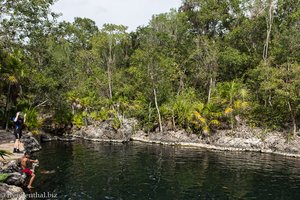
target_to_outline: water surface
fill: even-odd
[[[139,143],[120,144],[96,143],[85,141],[77,141],[72,143],[55,142],[43,144],[43,150],[34,155],[40,160],[40,166],[37,172],[37,178],[34,184],[36,192],[41,193],[45,192],[57,194],[58,199],[130,199],[234,199],[300,199],[300,159],[268,154],[245,152],[230,152],[210,151],[203,149],[195,149]],[[41,174],[41,170],[55,170],[54,174]]]

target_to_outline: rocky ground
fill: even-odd
[[[0,150],[4,150],[12,154],[0,159],[0,199],[15,200],[21,200],[26,199],[26,195],[22,188],[25,182],[25,178],[24,174],[21,174],[21,169],[19,165],[17,160],[24,154],[22,153],[12,153],[14,144],[14,137],[12,132],[8,132],[1,130],[0,133]],[[30,134],[24,134],[22,138],[22,142],[24,143],[24,147],[19,150],[24,151],[33,152],[41,150],[41,147],[38,141]]]
[[[261,129],[257,128],[250,128],[246,126],[241,126],[233,130],[221,130],[206,137],[198,136],[195,134],[189,134],[182,130],[178,131],[171,131],[163,133],[146,133],[139,131],[132,135],[131,139],[137,141],[148,142],[153,143],[166,144],[186,146],[192,146],[205,148],[218,150],[233,151],[252,151],[268,153],[272,153],[279,154],[287,156],[300,157],[300,139],[299,137],[288,139],[287,133],[279,132],[267,132]]]
[[[96,124],[90,125],[79,130],[74,130],[72,134],[76,137],[79,137],[90,140],[97,141],[126,142],[130,140],[151,143],[199,147],[211,149],[231,151],[254,151],[268,153],[274,153],[287,156],[300,157],[300,139],[298,136],[295,138],[288,137],[288,133],[280,132],[274,132],[276,131],[269,132],[259,128],[252,128],[242,125],[232,130],[220,130],[210,135],[205,137],[195,134],[190,134],[183,130],[174,131],[156,132],[146,133],[142,131],[136,131],[136,121],[132,119],[124,120],[122,128],[116,130],[113,128],[113,124],[109,121],[104,122],[100,124]]]
[[[120,142],[128,142],[131,138],[133,132],[135,132],[135,127],[137,123],[137,121],[133,119],[128,119],[124,120],[121,127],[117,129],[114,128],[114,125],[112,120],[105,121],[101,123],[95,123],[95,124],[84,127],[78,130],[74,128],[72,135],[76,137],[82,138],[87,140],[98,141]]]

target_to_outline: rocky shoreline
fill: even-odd
[[[26,178],[21,172],[21,169],[18,163],[17,159],[23,155],[21,154],[13,154],[4,160],[0,161],[0,178],[1,176],[0,185],[0,199],[15,200],[22,200],[26,199],[26,195],[23,189]],[[35,152],[41,150],[41,147],[37,139],[32,136],[29,132],[22,137],[22,141],[24,145],[24,151],[31,152]],[[10,132],[0,131],[0,135],[1,145],[2,149],[12,153],[14,137]],[[4,149],[3,147],[10,148],[8,149]]]
[[[163,132],[154,132],[146,133],[143,131],[135,129],[137,122],[132,119],[124,121],[120,129],[114,129],[112,121],[107,121],[87,126],[80,129],[74,129],[71,133],[60,136],[56,136],[48,134],[40,134],[40,140],[45,142],[54,141],[72,142],[78,138],[98,142],[125,143],[131,141],[167,145],[177,145],[183,147],[203,148],[221,151],[236,151],[268,153],[276,154],[293,157],[300,157],[300,139],[298,136],[289,140],[287,133],[281,132],[269,132],[259,128],[251,128],[247,126],[240,126],[233,130],[220,130],[208,136],[205,136],[189,133],[184,130],[178,130],[176,131],[170,130]],[[26,195],[22,189],[25,180],[21,173],[16,161],[16,159],[8,162],[0,161],[0,174],[6,174],[7,178],[0,184],[0,195],[6,199],[26,199]],[[41,150],[40,143],[30,134],[26,134],[23,139],[25,150],[32,152]],[[11,135],[0,133],[2,143],[11,141]]]
[[[72,135],[75,137],[93,141],[112,142],[121,142],[136,141],[148,143],[152,143],[166,145],[179,145],[183,147],[194,147],[225,151],[246,151],[277,154],[285,156],[300,157],[300,139],[298,136],[289,140],[288,133],[280,132],[274,132],[276,131],[269,132],[259,128],[253,128],[243,125],[238,127],[233,130],[220,130],[208,136],[204,136],[195,134],[190,134],[183,130],[173,131],[171,130],[163,132],[156,132],[146,133],[140,130],[139,131],[135,131],[136,121],[131,119],[124,122],[122,128],[115,130],[109,121],[101,124],[91,125],[78,130],[73,130]]]
[[[171,141],[162,141],[154,139],[150,139],[145,135],[148,135],[144,133],[140,133],[131,137],[132,141],[136,141],[146,143],[158,144],[165,145],[171,145],[175,146],[176,145],[184,147],[192,147],[203,148],[212,150],[227,151],[233,151],[248,152],[269,153],[286,156],[295,157],[300,157],[300,154],[296,153],[292,153],[281,151],[275,151],[269,148],[264,148],[246,147],[242,146],[240,147],[236,147],[229,145],[225,145],[227,144],[220,146],[215,144],[211,144],[203,143],[206,141],[202,141],[198,143],[194,142],[185,142],[175,141],[177,142]],[[244,140],[239,138],[235,138],[235,139],[240,141],[240,142],[245,144],[248,143],[248,140]]]

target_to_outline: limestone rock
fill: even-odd
[[[12,172],[4,182],[9,185],[11,185],[22,186],[24,183],[26,177],[24,176],[20,173],[16,172],[13,173]]]
[[[33,152],[40,151],[42,148],[38,141],[32,136],[33,135],[29,133],[29,134],[24,135],[22,138],[22,142],[24,143],[24,147],[25,151],[29,152]]]
[[[2,167],[1,168],[1,173],[9,173],[20,172],[21,170],[21,169],[17,160],[12,160]]]
[[[57,136],[53,136],[49,134],[44,133],[42,134],[41,134],[40,138],[42,142],[46,142],[59,140],[58,139],[58,137]]]
[[[103,122],[96,124],[90,125],[74,132],[74,136],[81,137],[86,139],[104,141],[114,141],[125,142],[129,141],[132,134],[135,130],[135,127],[137,123],[136,120],[132,119],[124,119],[120,127],[121,128],[115,129],[113,120],[107,120]]]
[[[10,185],[8,185],[4,183],[0,183],[0,200],[25,200],[26,198],[26,196],[22,188],[16,186]]]

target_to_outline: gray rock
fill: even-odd
[[[42,142],[46,142],[59,140],[58,139],[58,137],[50,135],[51,134],[42,133],[44,134],[41,134],[40,138]]]
[[[67,142],[71,142],[76,140],[74,137],[70,136],[64,136],[60,137],[57,137],[57,140]]]
[[[122,140],[125,141],[129,141],[131,136],[135,131],[135,127],[137,126],[137,121],[134,119],[124,119],[121,126],[117,131],[117,134],[121,136],[122,136]]]
[[[1,173],[9,173],[20,172],[21,170],[19,163],[17,160],[13,160],[11,161],[2,167],[1,168]]]
[[[165,143],[169,143],[176,144],[181,142],[186,143],[198,143],[202,140],[195,134],[189,134],[185,131],[183,130],[180,130],[176,131],[169,131],[161,133],[159,132],[150,133],[146,133],[142,131],[138,131],[133,135],[133,139],[135,139],[139,138],[143,140],[156,141],[160,141]]]
[[[33,134],[27,134],[22,137],[22,142],[24,143],[24,147],[25,151],[29,152],[33,152],[40,151],[42,148],[38,141],[32,136],[31,135]]]
[[[12,172],[4,182],[9,185],[23,186],[22,185],[24,184],[26,176],[24,176],[20,173],[16,172],[13,173]]]
[[[22,188],[16,186],[10,185],[8,185],[4,183],[0,183],[0,200],[25,200],[26,198],[26,196]]]
[[[115,129],[113,120],[107,120],[98,124],[90,125],[86,127],[84,127],[80,130],[74,131],[73,134],[77,137],[81,137],[86,139],[104,141],[116,141],[125,142],[129,141],[132,134],[135,130],[135,127],[137,123],[136,120],[132,119],[124,119],[119,129]]]

